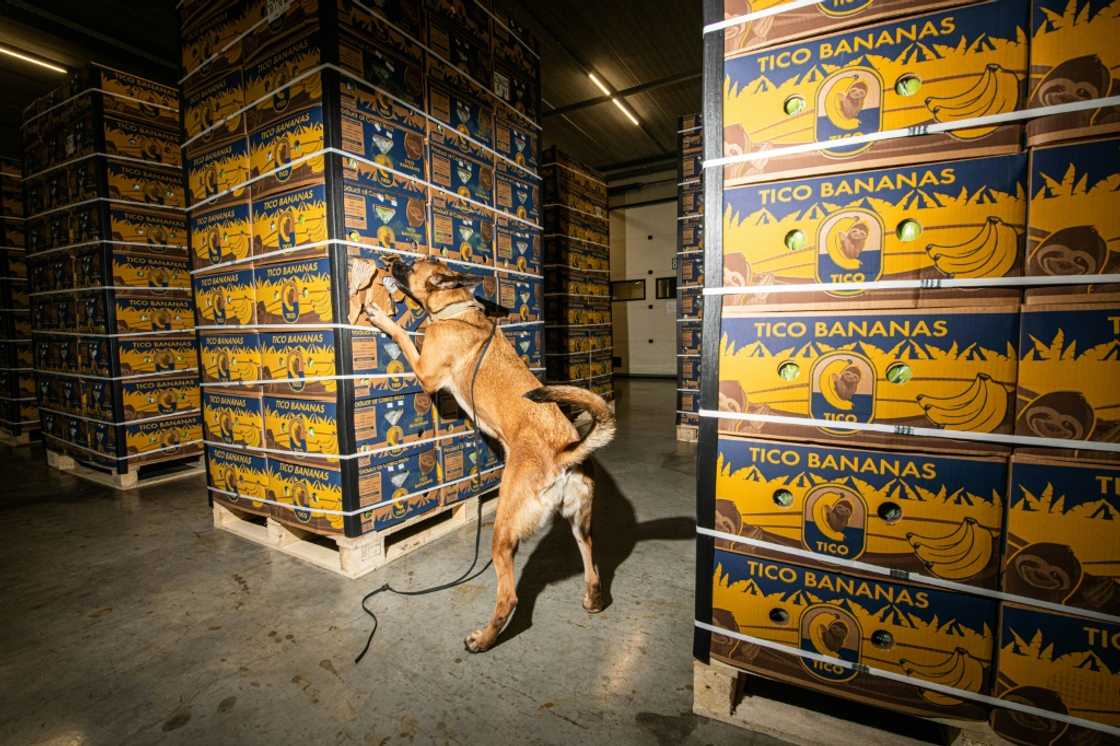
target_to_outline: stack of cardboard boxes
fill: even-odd
[[[44,438],[49,451],[116,475],[136,475],[144,465],[196,459],[201,452],[201,427],[186,242],[185,201],[180,169],[178,100],[176,89],[106,67],[93,65],[69,75],[67,83],[34,103],[27,109],[22,129],[25,179],[27,257],[36,385]]]
[[[991,721],[998,734],[1016,743],[1101,742],[1102,733],[924,688],[925,681],[1112,726],[1119,725],[1120,541],[1114,523],[1120,509],[1117,453],[993,444],[985,434],[1120,443],[1120,306],[1114,285],[1049,286],[1024,290],[1022,276],[1115,273],[1120,244],[1115,195],[1120,183],[1120,116],[1112,109],[816,150],[725,165],[722,217],[722,278],[708,278],[710,287],[772,286],[770,291],[723,295],[718,355],[719,444],[707,444],[715,477],[714,529],[742,540],[715,539],[711,623],[791,648],[889,671],[904,682],[724,636],[711,637],[711,655],[741,669],[918,715]],[[726,29],[723,76],[723,155],[756,154],[786,146],[1116,94],[1107,69],[1119,63],[1120,2],[990,0],[985,2],[865,3],[841,13],[825,2]],[[999,590],[1060,605],[1045,609],[993,599]],[[918,289],[873,289],[858,284],[899,279],[928,281]],[[918,427],[970,433],[969,440],[906,435]],[[944,279],[979,278],[991,285],[968,289],[936,287]],[[892,434],[851,429],[846,422],[894,426]],[[727,17],[760,8],[727,0]],[[819,286],[855,282],[833,292]]]
[[[538,175],[538,63],[532,40],[512,22],[481,3],[433,1],[364,4],[347,0],[295,0],[283,4],[190,1],[182,5],[184,150],[210,495],[220,504],[314,533],[353,537],[385,529],[487,491],[501,478],[500,454],[473,431],[450,400],[434,400],[421,390],[398,345],[372,327],[365,310],[372,301],[390,314],[421,343],[425,315],[410,299],[384,285],[389,260],[434,256],[479,279],[476,293],[510,310],[500,327],[534,371],[543,372],[540,181]]]
[[[678,135],[679,162],[678,167],[677,244],[676,260],[677,274],[677,396],[676,416],[678,440],[696,443],[699,425],[701,344],[704,274],[704,233],[703,124],[701,115],[684,116],[679,120]]]
[[[32,362],[27,269],[25,254],[24,207],[22,181],[22,163],[0,158],[0,313],[3,317],[0,321],[0,442],[15,445],[25,444],[38,437],[40,425],[35,398],[35,388]]]
[[[597,173],[553,147],[545,151],[542,164],[544,211],[544,264],[546,271],[545,313],[548,383],[586,387],[609,400],[613,395],[613,340],[611,319],[609,221],[606,183]]]

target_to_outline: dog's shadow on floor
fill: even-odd
[[[640,541],[663,539],[674,540],[693,540],[695,536],[695,522],[691,515],[658,519],[638,523],[633,505],[619,490],[609,472],[596,462],[594,470],[595,486],[595,503],[592,528],[593,550],[607,607],[611,604],[611,588],[616,571],[627,559]],[[570,577],[583,575],[583,566],[569,523],[557,514],[550,529],[519,568],[519,579],[517,589],[518,604],[512,619],[497,641],[498,646],[531,628],[537,598],[546,587]],[[571,599],[571,603],[578,606],[582,601],[583,586]],[[526,556],[519,552],[518,560]]]

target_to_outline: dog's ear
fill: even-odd
[[[475,275],[447,272],[434,272],[426,279],[426,285],[429,291],[459,288],[472,288],[483,283],[483,278]]]
[[[512,313],[511,309],[484,298],[475,296],[475,300],[482,306],[485,316],[492,318],[503,318],[507,317]]]

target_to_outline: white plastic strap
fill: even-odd
[[[604,180],[576,167],[560,161],[552,161],[540,164],[542,168],[555,166],[579,175],[600,185],[606,187],[606,183]]]
[[[503,330],[512,329],[542,325],[545,323],[543,319],[537,321],[517,322],[515,323],[503,324],[499,322],[499,329]]]
[[[309,376],[296,379],[274,379],[200,382],[201,387],[211,387],[222,388],[252,386],[264,385],[301,383],[340,380],[385,380],[405,378],[415,378],[415,374],[411,371],[394,374],[354,374],[325,376]]]
[[[677,221],[685,221],[689,220],[700,219],[704,217],[704,213],[700,212],[695,213],[690,213],[685,215],[681,215],[677,217]]]
[[[33,330],[33,334],[40,335],[46,335],[76,337],[119,338],[126,338],[174,335],[186,336],[192,334],[196,328],[192,326],[181,329],[161,330],[109,334],[105,333],[77,332],[57,330],[37,329]],[[23,341],[33,341],[31,340],[19,340]]]
[[[111,377],[101,376],[89,374],[66,372],[47,369],[36,369],[35,372],[44,376],[74,378],[86,380],[115,381],[127,381],[131,380],[173,376],[194,376],[197,372],[197,368],[188,368],[175,370]]]
[[[609,218],[605,216],[589,212],[563,203],[555,202],[542,204],[542,208],[557,207],[582,214],[597,220],[608,220]]]
[[[743,14],[704,26],[703,31],[704,35],[738,25],[750,22],[789,11],[818,4],[824,0],[791,0],[785,3],[768,8]]]
[[[258,324],[236,325],[203,325],[191,328],[198,333],[218,332],[235,333],[239,331],[263,331],[270,332],[305,331],[314,331],[328,329],[341,329],[362,332],[384,336],[389,336],[375,327],[335,323],[313,323],[311,324]],[[411,336],[424,336],[423,331],[404,331]]]
[[[609,249],[610,248],[609,244],[602,243],[560,233],[546,233],[542,235],[545,238],[559,238],[578,242]],[[593,271],[591,270],[580,270],[583,271]]]
[[[50,214],[64,210],[68,210],[85,205],[103,202],[114,204],[122,204],[134,206],[138,208],[162,211],[173,211],[185,213],[189,208],[171,205],[140,202],[102,197],[97,197],[53,208],[28,216],[27,220],[37,219]]]
[[[190,286],[180,287],[156,286],[96,286],[60,289],[59,290],[41,291],[29,293],[29,297],[37,297],[57,295],[64,295],[110,291],[116,291],[132,292],[136,291],[151,292],[168,292],[189,294],[191,290]]]
[[[29,426],[36,426],[32,428],[27,429],[39,429],[40,421],[38,420],[11,420],[4,418],[0,418],[0,422],[8,425],[24,427]]]
[[[35,401],[37,400],[35,396],[27,397],[16,397],[0,396],[0,401],[17,402]]]
[[[201,409],[185,410],[167,415],[161,415],[117,422],[86,416],[73,414],[68,412],[40,406],[40,411],[69,417],[85,421],[112,426],[131,425],[139,424],[149,422],[172,419],[201,413]]]
[[[702,417],[822,428],[830,430],[849,430],[881,433],[898,436],[926,437],[1020,446],[1085,450],[1120,453],[1120,443],[1113,443],[1079,440],[949,430],[903,425],[890,425],[875,423],[841,422],[806,417],[728,412],[702,409],[698,412]]]
[[[697,526],[696,534],[729,542],[777,552],[801,559],[830,565],[849,570],[879,575],[896,581],[917,583],[950,591],[981,596],[1004,602],[1024,604],[1063,614],[1074,614],[1105,623],[1115,624],[1120,623],[1120,616],[1067,606],[1030,597],[959,583],[928,575],[889,568],[857,560],[846,559],[813,552],[808,550]]]
[[[83,242],[56,247],[34,252],[29,257],[37,258],[52,254],[90,246],[111,245],[115,246],[134,247],[138,249],[156,250],[158,252],[163,252],[171,250],[179,250],[186,251],[189,247],[184,245],[152,244],[137,242],[130,242],[110,240],[91,240]]]
[[[1025,109],[947,122],[936,122],[858,135],[839,137],[833,140],[800,144],[711,159],[704,162],[705,169],[760,160],[767,160],[787,156],[848,147],[908,137],[950,132],[961,129],[978,128],[1001,125],[1041,117],[1120,106],[1120,95],[1083,101]]]
[[[119,93],[97,88],[88,88],[34,115],[23,120],[21,124],[21,130],[26,127],[32,122],[56,109],[60,108],[81,97],[91,93],[99,93],[119,99],[138,102],[143,105],[178,113],[178,108],[139,99]]]
[[[24,177],[25,180],[33,179],[55,170],[67,167],[75,163],[92,158],[102,157],[108,159],[130,162],[160,168],[166,168],[176,172],[181,171],[183,166],[121,155],[101,152],[94,152],[51,166]]]
[[[267,16],[259,20],[228,43],[209,57],[204,60],[193,70],[179,80],[180,87],[191,77],[202,70],[208,65],[223,54],[227,50],[236,44],[238,44],[246,37],[262,25],[267,22],[275,19],[275,15],[271,11]],[[285,3],[283,10],[286,10],[289,3]]]
[[[1105,284],[1120,283],[1120,274],[1096,274],[1092,275],[1030,275],[1007,277],[975,278],[930,278],[911,280],[886,280],[862,282],[774,284],[739,287],[723,287],[705,288],[703,294],[709,296],[752,295],[759,294],[782,294],[804,292],[841,292],[887,290],[969,288],[998,287],[1026,287]]]
[[[204,440],[205,445],[231,450],[237,450],[250,453],[283,456],[294,458],[333,461],[346,461],[393,452],[397,452],[403,449],[442,441],[472,434],[464,431],[433,436],[425,439],[407,442],[391,446],[383,446],[378,448],[351,454],[331,454],[268,448],[260,446],[247,446],[216,441]]]
[[[135,459],[145,458],[153,454],[177,450],[181,450],[193,445],[202,443],[202,440],[193,440],[171,446],[154,449],[141,453],[124,456],[114,456],[83,446],[76,444],[47,432],[43,432],[42,436],[61,442],[69,447],[90,453],[107,460],[123,461],[127,461]]]
[[[954,698],[973,701],[993,707],[1013,710],[1036,716],[1106,733],[1120,738],[1120,728],[1068,715],[1053,712],[1012,700],[1005,700],[900,674],[875,667],[831,657],[757,637],[694,620],[695,627],[717,635],[729,637],[775,651],[863,673],[908,685],[931,690]]]

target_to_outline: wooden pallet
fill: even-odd
[[[25,431],[17,435],[8,432],[0,431],[0,445],[15,447],[21,447],[40,442],[38,438],[32,439],[30,433]]]
[[[122,474],[107,470],[103,471],[78,462],[71,456],[48,448],[46,452],[48,466],[88,481],[122,491],[154,486],[203,474],[205,470],[204,459],[201,454],[160,462],[140,464],[130,464],[128,471]]]
[[[357,579],[381,567],[471,523],[477,518],[481,500],[483,517],[497,510],[497,490],[416,516],[384,530],[353,538],[344,536],[324,535],[302,530],[269,517],[240,510],[218,502],[213,503],[213,515],[215,527],[351,579]]]
[[[862,746],[916,746],[920,744],[939,743],[955,746],[1008,746],[1008,742],[999,737],[986,722],[921,717],[902,714],[869,705],[834,698],[761,677],[713,660],[707,664],[694,660],[693,710],[696,714],[780,739],[801,746],[832,746],[836,744],[858,744]]]
[[[693,425],[677,425],[676,430],[676,438],[678,442],[696,443],[698,440],[698,428]]]

